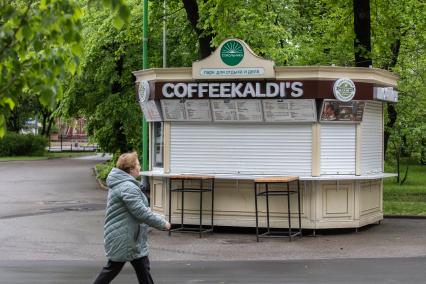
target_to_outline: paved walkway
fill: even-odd
[[[281,239],[267,239],[257,243],[253,234],[217,233],[200,238],[196,235],[174,233],[170,238],[166,232],[154,230],[150,234],[151,254],[154,274],[159,283],[395,283],[425,283],[418,279],[426,279],[426,270],[422,269],[426,263],[426,219],[385,219],[381,225],[373,225],[356,232],[352,230],[338,231],[324,231],[315,237],[307,236],[292,242]],[[20,162],[0,162],[0,283],[33,283],[27,279],[43,279],[36,283],[89,283],[105,260],[102,235],[106,192],[100,189],[90,169],[98,162],[100,158],[86,158]],[[116,283],[126,283],[135,277],[129,265]],[[285,275],[290,281],[280,281]]]
[[[426,258],[387,258],[383,259],[352,259],[330,260],[280,261],[235,261],[205,262],[194,261],[188,262],[165,261],[159,262],[151,262],[153,277],[156,283],[178,284],[182,283],[187,284],[201,283],[210,284],[229,284],[297,283],[334,284],[352,283],[366,284],[370,283],[375,284],[403,283],[408,284],[424,284],[425,274]],[[14,284],[42,283],[47,284],[91,283],[101,267],[100,263],[84,261],[20,261],[4,262],[0,261],[0,267],[1,283]],[[116,284],[137,283],[136,277],[130,265],[126,264],[123,270],[112,283]]]

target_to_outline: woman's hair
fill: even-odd
[[[131,170],[135,167],[138,160],[138,155],[136,152],[133,152],[129,153],[125,153],[121,155],[120,156],[117,161],[116,166],[118,168],[121,170],[125,171],[126,173],[130,173]]]

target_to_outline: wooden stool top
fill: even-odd
[[[272,177],[268,177],[256,178],[254,181],[254,182],[259,183],[285,183],[299,180],[299,177],[297,176],[276,176]]]
[[[174,175],[169,177],[170,179],[183,180],[203,180],[214,179],[214,176],[202,175],[195,175],[184,174],[180,175]]]

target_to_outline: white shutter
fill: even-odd
[[[383,172],[383,142],[382,138],[383,132],[383,107],[381,102],[368,101],[365,108],[361,128],[362,133],[361,144],[362,142],[361,151],[361,170],[362,174],[377,173]]]
[[[330,174],[346,174],[351,175],[355,174],[355,146],[356,142],[355,139],[356,133],[354,124],[333,124],[321,124],[321,174],[327,175]]]
[[[291,175],[311,175],[312,129],[311,124],[294,124],[290,125],[266,124],[251,124],[187,123],[174,122],[171,126],[171,152],[170,159],[171,172],[214,173],[268,174]]]

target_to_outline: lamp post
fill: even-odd
[[[144,0],[143,7],[143,69],[149,69],[148,58],[148,0]],[[145,171],[149,170],[148,143],[148,123],[142,115],[142,140],[141,138],[142,144],[142,170]]]

